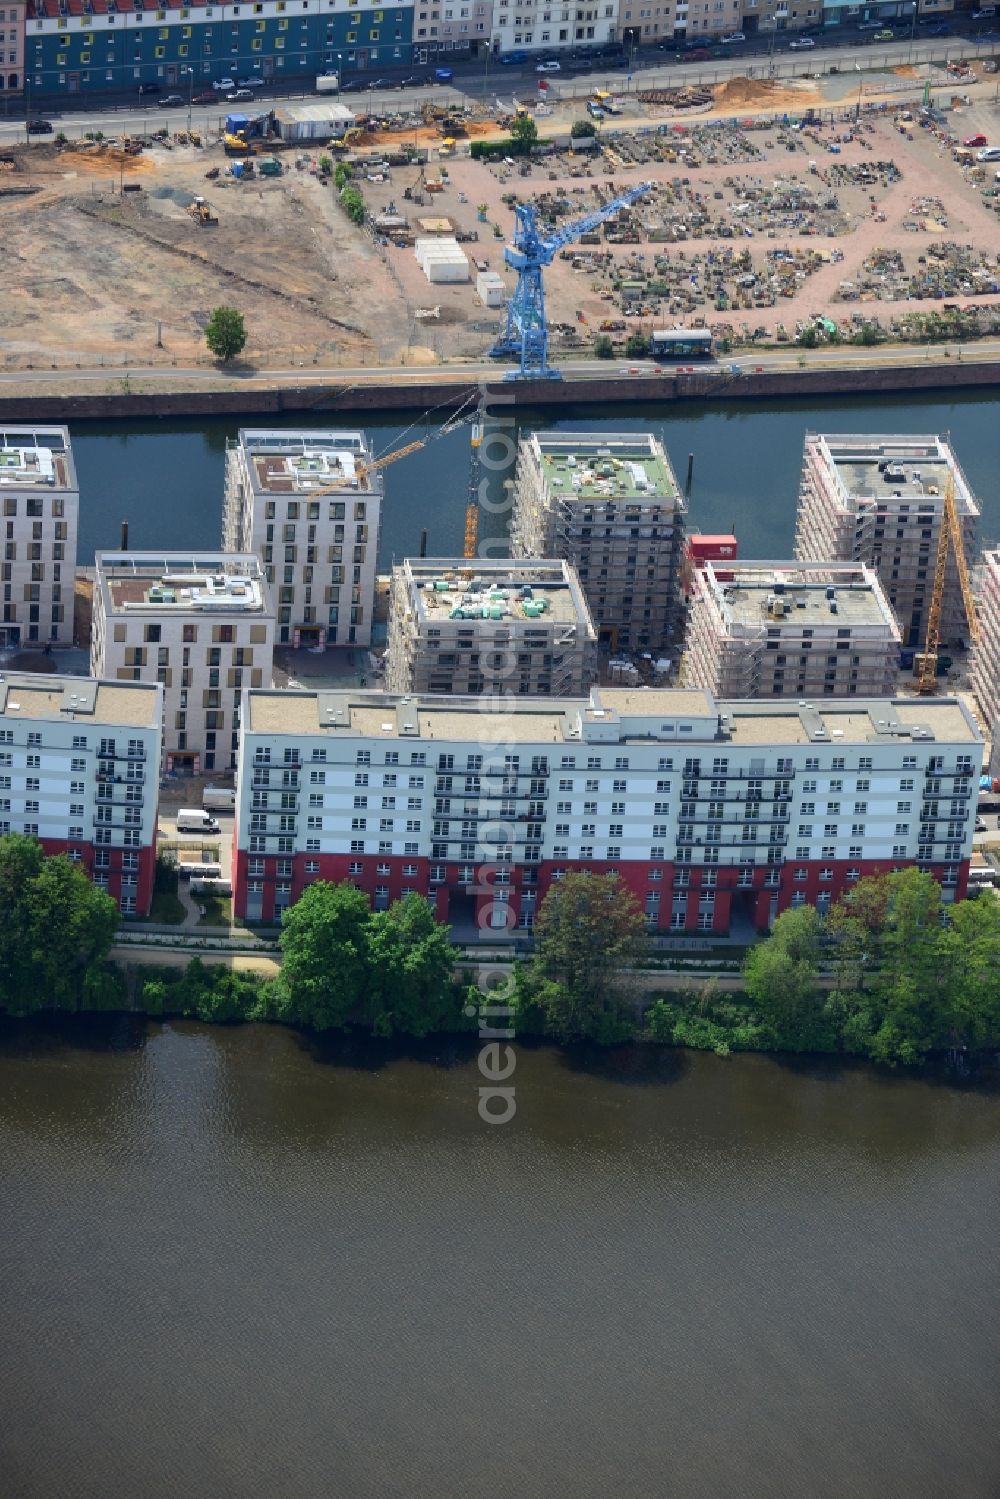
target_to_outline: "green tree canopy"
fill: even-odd
[[[628,985],[625,971],[640,964],[648,948],[644,915],[634,895],[618,876],[576,871],[551,886],[540,909],[535,927],[536,948],[532,975],[538,983],[538,1001],[545,1012],[550,1031],[563,1038],[592,1035],[602,1028],[604,1013],[616,1010]]]
[[[517,115],[511,126],[510,134],[514,149],[518,154],[528,155],[538,141],[538,130],[535,122],[528,114]]]
[[[241,353],[247,343],[247,332],[242,314],[233,307],[219,306],[214,309],[205,327],[205,338],[210,351],[223,362],[228,362]]]
[[[744,971],[747,992],[771,1038],[783,1049],[796,1050],[820,1049],[827,1040],[823,998],[818,985],[821,922],[815,907],[804,906],[783,912],[775,921],[770,937],[754,946],[748,955]]]
[[[18,835],[0,837],[0,998],[0,1007],[24,1015],[47,1007],[77,1009],[89,987],[101,989],[97,974],[110,949],[118,921],[118,912],[114,900],[90,881],[84,871],[64,856],[47,857],[38,841]]]
[[[364,996],[366,973],[366,925],[369,918],[369,903],[364,893],[349,883],[334,884],[319,881],[309,886],[284,915],[280,942],[284,961],[279,981],[284,999],[282,1018],[320,1030],[346,1025]]]
[[[371,914],[365,926],[366,979],[362,1010],[376,1035],[390,1036],[395,1030],[418,1037],[443,1028],[457,1028],[460,1002],[465,1002],[454,980],[454,967],[457,950],[450,942],[447,928],[436,920],[423,897],[415,893],[392,905],[388,910]]]

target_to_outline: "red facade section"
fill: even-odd
[[[127,852],[137,854],[137,869],[127,872],[134,877],[136,909],[134,914],[147,917],[151,905],[155,875],[156,849],[148,846],[133,850],[107,849],[109,863],[101,869],[107,876],[107,891],[120,905],[125,881],[124,859]],[[94,877],[97,850],[94,843],[44,838],[40,841],[46,856],[74,853],[80,855],[76,861],[89,876]]]
[[[461,865],[411,857],[337,854],[263,857],[263,873],[249,874],[250,856],[238,848],[234,853],[234,913],[244,919],[248,916],[249,880],[260,881],[263,888],[250,902],[264,922],[274,921],[278,884],[289,884],[292,903],[313,880],[351,881],[374,902],[377,887],[393,902],[408,890],[435,897],[435,912],[439,919],[489,932],[518,926],[522,910],[540,907],[558,871],[616,872],[658,931],[728,933],[734,918],[766,932],[774,915],[791,908],[797,893],[805,898],[797,904],[817,904],[823,895],[832,903],[862,879],[909,866],[902,861],[797,861],[770,868],[759,866],[744,872],[740,868],[640,862],[549,861],[530,866],[476,864],[472,882],[463,881]],[[968,881],[968,861],[961,863],[953,898],[964,898]],[[495,887],[507,891],[505,922],[494,894]],[[947,873],[943,865],[929,870],[943,884]],[[671,924],[674,911],[683,912],[684,926]],[[507,874],[508,882],[497,885],[497,871]],[[444,879],[431,878],[431,869],[444,871]],[[524,899],[526,892],[534,895],[533,903]]]

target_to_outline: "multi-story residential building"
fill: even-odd
[[[308,89],[317,74],[407,65],[411,60],[412,0],[387,6],[335,4],[335,0],[256,0],[251,4],[219,4],[206,0],[27,0],[24,67],[32,93],[53,94],[131,90],[153,84],[196,93],[227,77],[249,76]]]
[[[487,930],[528,928],[551,883],[575,868],[617,873],[639,900],[653,930],[726,932],[735,921],[764,930],[783,909],[808,902],[822,910],[864,875],[914,864],[935,874],[951,900],[965,893],[983,740],[962,701],[909,699],[717,702],[706,691],[595,689],[583,698],[518,701],[509,711],[488,712],[481,699],[357,692],[248,692],[244,706],[235,837],[235,908],[241,916],[271,921],[315,879],[354,881],[379,908],[412,891],[425,896],[442,919]]]
[[[683,675],[686,685],[706,688],[721,697],[844,696],[880,697],[893,694],[899,667],[900,631],[875,574],[867,566],[841,563],[750,562],[722,565],[709,562],[694,572]]]
[[[163,744],[167,769],[193,772],[234,767],[237,760],[242,693],[246,688],[271,686],[275,615],[260,560],[255,554],[97,553],[90,668],[95,677],[159,683],[163,690],[164,725]]]
[[[21,90],[23,86],[23,52],[26,0],[5,0],[0,6],[0,92]]]
[[[155,873],[162,702],[162,688],[156,685],[101,681],[81,677],[6,673],[0,679],[0,834],[19,833],[38,838],[47,854],[67,854],[116,899],[125,913],[148,914]]]
[[[947,439],[942,436],[810,434],[806,437],[796,530],[795,555],[800,562],[853,561],[869,564],[878,574],[899,623],[903,645],[920,648],[925,639],[946,485],[952,481],[967,556],[972,557],[979,509]],[[942,641],[955,644],[968,634],[959,580],[953,557],[949,557],[941,625]]]
[[[984,730],[993,743],[994,764],[998,755],[1000,732],[1000,549],[983,551],[976,574],[978,632],[971,674],[971,686],[978,705]]]
[[[415,62],[422,63],[438,59],[441,52],[468,51],[473,55],[488,55],[494,0],[447,0],[432,0],[415,0],[413,19],[413,57]]]
[[[661,4],[643,3],[639,0],[623,0],[620,11],[621,33],[625,46],[648,44],[662,38],[696,40],[703,37],[707,41],[720,35],[742,32],[746,35],[796,30],[819,25],[827,16],[820,0],[668,0]],[[854,22],[857,18],[858,6],[853,4]]]
[[[64,427],[10,427],[0,430],[0,504],[4,524],[3,580],[3,614],[0,623],[0,647],[10,648],[36,641],[69,646],[73,640],[74,590],[79,502],[79,490],[68,430]]]
[[[601,639],[620,649],[659,650],[669,648],[681,628],[685,505],[662,443],[651,434],[540,432],[520,440],[510,540],[515,557],[563,557],[575,566]]]
[[[499,0],[493,0],[492,19],[492,51],[496,56],[521,48],[556,53],[576,47],[598,47],[614,41],[618,38],[618,0],[591,0],[587,3],[567,3],[563,0]]]
[[[576,572],[563,561],[476,560],[474,566],[464,559],[407,559],[392,571],[386,685],[393,692],[443,692],[537,696],[582,694],[597,678],[597,636]]]
[[[240,430],[236,441],[227,445],[223,540],[227,551],[255,551],[261,558],[275,597],[278,642],[296,647],[335,644],[370,645],[383,490],[381,473],[369,469],[374,457],[362,432]]]

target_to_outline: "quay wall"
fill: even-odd
[[[895,365],[730,373],[699,371],[691,374],[635,376],[605,375],[536,382],[488,382],[519,406],[557,408],[588,403],[617,406],[641,402],[786,399],[805,396],[869,393],[874,394],[1000,387],[1000,363],[951,359],[900,366]],[[324,389],[320,383],[272,386],[234,384],[225,390],[182,389],[36,394],[29,383],[18,395],[0,395],[0,420],[70,422],[91,419],[248,415],[418,409],[463,401],[478,377],[445,374],[422,381],[394,382],[388,370],[383,378]]]

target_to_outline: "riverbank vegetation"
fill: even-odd
[[[806,904],[785,912],[746,956],[740,994],[725,993],[724,978],[693,974],[687,986],[664,995],[650,991],[649,933],[638,901],[616,876],[573,873],[553,886],[538,912],[533,956],[490,989],[491,1000],[510,1005],[515,1034],[608,1044],[635,1040],[701,1049],[839,1053],[891,1064],[915,1064],[934,1054],[996,1050],[1000,1045],[1000,904],[989,894],[949,906],[931,875],[911,869],[862,880],[824,916]],[[45,856],[35,839],[0,837],[0,1010],[20,1017],[46,1010],[83,1011],[131,1009],[153,1016],[179,1015],[217,1023],[261,1020],[321,1031],[360,1027],[381,1038],[474,1030],[483,995],[463,970],[463,957],[421,896],[413,894],[376,913],[353,884],[315,883],[285,915],[280,940],[282,966],[274,979],[192,958],[187,966],[123,969],[107,961],[119,922],[115,902],[69,859]]]

